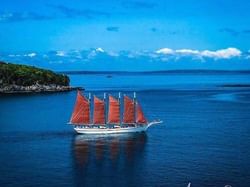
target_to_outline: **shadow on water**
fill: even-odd
[[[85,186],[114,185],[125,185],[129,184],[128,179],[130,175],[130,181],[134,179],[133,173],[137,173],[139,168],[136,167],[143,165],[139,162],[143,162],[145,148],[147,141],[147,135],[144,133],[137,133],[133,134],[125,134],[103,135],[76,135],[72,143],[73,162],[75,169],[75,180],[77,186]],[[111,180],[115,178],[117,180]]]

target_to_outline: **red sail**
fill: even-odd
[[[135,121],[135,114],[134,101],[127,96],[124,96],[124,110],[123,119],[123,123],[134,123]]]
[[[89,124],[90,122],[90,105],[88,100],[82,95],[80,91],[78,91],[75,105],[74,110],[72,114],[70,122],[73,124]]]
[[[137,110],[136,108],[137,112],[136,110],[137,114],[137,117],[136,122],[142,124],[146,124],[147,122],[147,121],[139,104],[137,102]]]
[[[93,123],[96,124],[105,124],[105,108],[104,101],[99,99],[100,98],[94,97],[94,116]]]
[[[119,124],[120,122],[120,106],[119,101],[111,96],[109,96],[109,110],[108,119],[108,123],[115,124]]]

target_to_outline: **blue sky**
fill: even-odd
[[[47,55],[52,51],[58,52],[62,51],[68,56],[56,61],[54,57],[50,62],[67,66],[76,57],[68,58],[72,51],[81,51],[81,58],[78,63],[71,65],[71,69],[89,68],[90,64],[84,65],[86,61],[95,61],[96,65],[90,65],[94,69],[104,69],[98,61],[107,60],[120,63],[120,70],[126,66],[125,61],[140,61],[157,62],[152,65],[139,63],[140,69],[171,69],[173,61],[181,61],[180,65],[173,64],[176,69],[195,68],[200,68],[201,64],[194,65],[186,64],[182,61],[198,61],[203,63],[202,68],[216,68],[225,69],[229,67],[222,64],[211,65],[210,61],[238,61],[232,65],[236,69],[249,69],[250,17],[250,1],[244,0],[224,0],[210,1],[188,0],[163,0],[153,1],[131,0],[127,1],[117,0],[90,1],[76,0],[72,1],[60,0],[49,1],[41,0],[12,0],[8,1],[1,1],[0,12],[0,59],[22,63],[23,61],[15,55],[24,55],[35,53],[23,62],[46,67],[55,67],[43,62],[41,57]],[[86,53],[90,53],[99,48],[107,55],[105,57],[96,52],[95,58],[89,59]],[[220,55],[221,49],[225,54]],[[131,60],[132,55],[137,58]],[[167,61],[172,62],[161,65]],[[172,52],[166,52],[168,48]],[[64,68],[57,65],[59,69]],[[159,58],[154,58],[157,54]]]

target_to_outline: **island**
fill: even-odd
[[[52,92],[56,92],[69,91],[77,89],[83,89],[79,87],[70,87],[70,80],[68,76],[64,74],[54,72],[50,70],[43,69],[32,66],[9,63],[0,61],[0,94],[17,93],[21,93]]]

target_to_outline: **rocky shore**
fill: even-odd
[[[78,89],[83,90],[83,88],[81,87],[77,87],[65,86],[52,84],[48,85],[43,85],[37,84],[29,86],[23,86],[17,85],[11,84],[13,85],[3,86],[0,85],[0,94],[6,94],[23,93],[32,93],[49,92],[62,92],[76,90]]]

